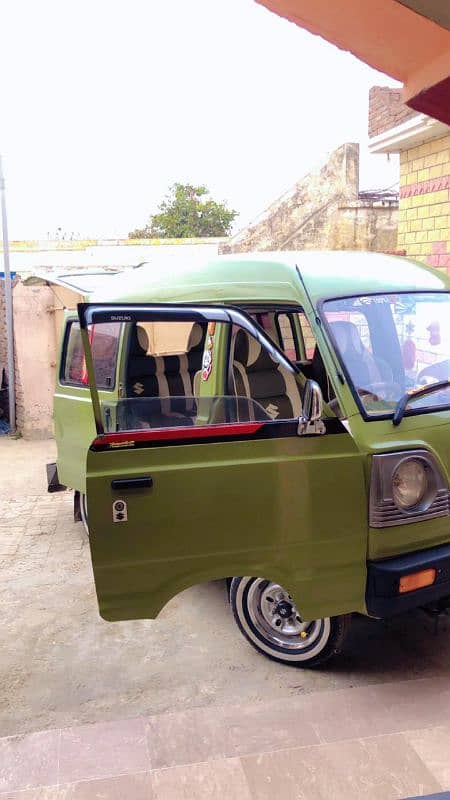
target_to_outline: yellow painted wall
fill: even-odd
[[[398,248],[405,250],[407,255],[450,273],[450,134],[441,138],[432,140],[400,153],[400,194],[398,236]]]

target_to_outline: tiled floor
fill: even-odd
[[[346,654],[328,670],[293,671],[259,656],[240,637],[228,611],[223,584],[194,587],[169,603],[158,620],[106,624],[98,617],[87,544],[80,525],[73,525],[70,494],[47,495],[43,486],[44,464],[51,457],[53,444],[6,441],[0,447],[0,492],[0,800],[219,800],[385,800],[433,795],[450,788],[450,743],[449,626],[435,637],[428,619],[415,614],[389,624],[356,618]]]
[[[450,686],[440,678],[324,692],[286,700],[216,708],[207,708],[116,722],[101,723],[0,739],[0,800],[149,800],[273,800],[274,796],[286,800],[393,800],[431,795],[450,788],[450,725],[447,718],[450,705]]]
[[[229,610],[223,581],[194,587],[171,600],[156,620],[136,620],[110,624],[100,619],[94,590],[88,543],[80,522],[74,525],[71,493],[46,494],[45,463],[55,458],[54,442],[28,442],[0,438],[0,738],[9,735],[160,714],[211,707],[280,701],[335,689],[404,682],[409,679],[448,677],[450,660],[450,619],[435,636],[432,622],[420,612],[388,623],[356,617],[344,654],[326,670],[292,670],[260,656],[242,638]],[[427,713],[427,698],[421,698],[423,715]],[[367,734],[354,726],[353,737]],[[319,711],[326,722],[327,707]],[[349,708],[356,701],[349,696]],[[372,721],[372,734],[378,730]],[[265,730],[258,734],[264,740]]]
[[[93,584],[88,542],[80,523],[74,524],[71,493],[46,494],[45,462],[54,459],[54,442],[16,442],[0,436],[0,737],[52,728],[163,713],[202,706],[265,700],[356,685],[434,676],[446,670],[450,659],[450,636],[426,636],[426,643],[422,631],[423,621],[409,620],[400,632],[372,621],[358,620],[345,657],[332,670],[296,672],[261,657],[243,640],[230,614],[223,582],[193,587],[171,601],[156,620],[139,620],[110,624],[100,619]]]

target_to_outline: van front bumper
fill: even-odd
[[[379,561],[367,561],[367,574],[366,603],[367,611],[370,616],[385,618],[416,608],[441,601],[442,605],[446,605],[446,599],[450,607],[450,544],[440,546]],[[428,569],[436,569],[436,578],[432,585],[412,591],[400,593],[400,579]]]

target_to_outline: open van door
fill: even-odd
[[[152,428],[152,417],[135,410],[140,406],[147,409],[165,398],[123,398],[123,416],[118,408],[118,430],[106,431],[95,378],[89,340],[89,326],[119,322],[131,325],[153,321],[198,323],[209,328],[202,388],[206,390],[216,326],[229,325],[229,342],[238,325],[261,347],[263,352],[293,375],[299,371],[248,315],[236,308],[219,306],[79,304],[78,309],[97,433],[87,455],[87,498],[91,554],[100,612],[105,620],[154,618],[170,598],[191,585],[228,576],[255,575],[279,582],[292,593],[302,614],[311,619],[364,609],[367,528],[365,491],[362,458],[350,434],[337,419],[325,419],[320,434],[299,423],[299,419],[274,419],[249,397],[223,396],[204,397],[202,390],[189,414],[170,412]],[[230,371],[222,356],[223,371]]]

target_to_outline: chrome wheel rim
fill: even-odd
[[[241,600],[246,606],[250,624],[244,623],[247,632],[259,647],[267,652],[284,653],[286,660],[294,660],[311,659],[324,648],[328,640],[331,628],[330,619],[304,620],[300,615],[293,599],[280,584],[257,578],[243,579]],[[244,592],[247,596],[244,602]]]

